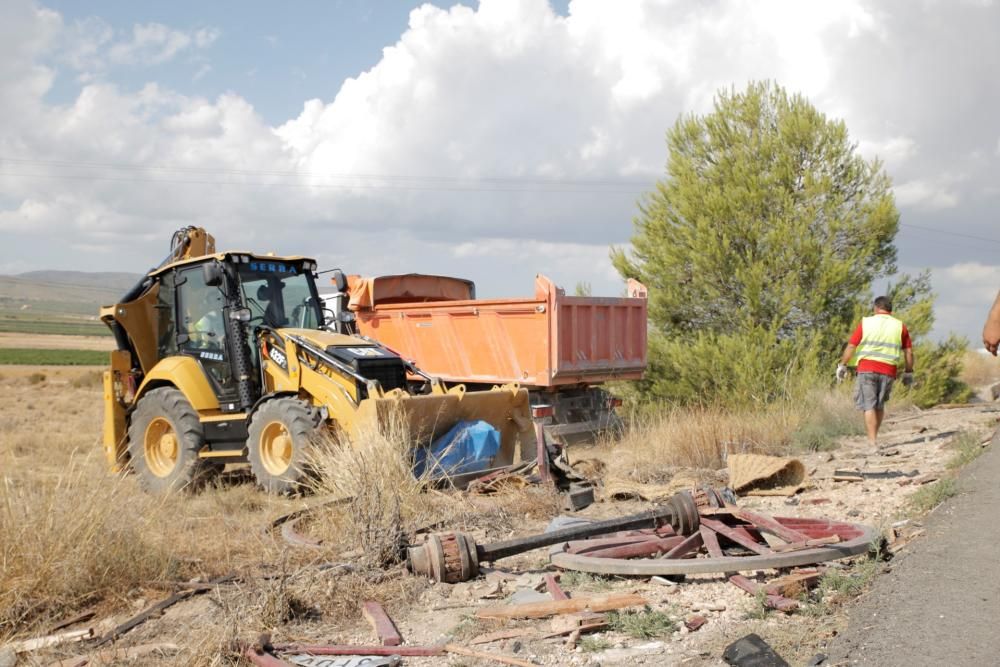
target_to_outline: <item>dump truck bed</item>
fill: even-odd
[[[647,304],[645,287],[631,280],[626,298],[568,296],[543,274],[536,277],[534,297],[477,300],[472,282],[454,278],[413,274],[372,278],[349,277],[350,309],[355,313],[360,333],[375,339],[416,364],[421,369],[450,383],[489,385],[516,382],[529,388],[540,389],[640,378],[646,366]]]

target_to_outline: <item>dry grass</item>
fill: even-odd
[[[0,386],[0,539],[0,638],[42,631],[50,623],[85,608],[96,607],[105,615],[127,610],[135,600],[164,597],[163,581],[255,572],[282,558],[283,546],[261,533],[260,526],[270,517],[288,511],[292,501],[264,496],[248,485],[222,485],[197,495],[151,496],[140,491],[134,477],[117,478],[108,472],[99,449],[101,393],[87,382],[75,388],[71,371],[67,383],[13,384]]]
[[[962,370],[960,380],[971,387],[978,387],[987,386],[1000,381],[1000,361],[985,352],[970,349],[964,354]]]
[[[850,401],[849,390],[843,388],[833,391],[818,391],[805,401],[779,403],[763,409],[739,410],[720,408],[666,408],[659,412],[633,416],[624,436],[618,441],[606,443],[610,476],[645,483],[656,483],[669,480],[678,469],[716,470],[724,467],[727,455],[737,453],[756,453],[787,455],[799,449],[816,450],[833,448],[839,436],[863,433],[863,422]]]

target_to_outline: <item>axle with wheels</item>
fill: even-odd
[[[422,545],[408,549],[408,568],[414,574],[425,576],[439,582],[454,583],[469,580],[479,575],[479,562],[491,562],[539,548],[572,540],[619,531],[661,526],[669,523],[678,535],[690,535],[699,530],[700,518],[694,497],[689,492],[682,492],[674,495],[662,506],[637,514],[491,544],[477,545],[470,535],[459,532],[430,535]]]

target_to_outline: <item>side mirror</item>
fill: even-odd
[[[221,286],[223,277],[222,269],[218,262],[212,261],[202,265],[203,277],[204,281],[207,286],[216,287]]]
[[[335,269],[332,273],[332,281],[338,292],[343,293],[347,291],[348,284],[345,274],[339,269]]]

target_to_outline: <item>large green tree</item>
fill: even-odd
[[[899,218],[891,191],[891,182],[878,161],[866,161],[857,152],[842,121],[827,118],[800,95],[790,95],[775,83],[755,82],[742,91],[729,90],[719,93],[710,114],[682,116],[668,132],[667,175],[641,203],[630,251],[613,250],[612,259],[622,276],[638,278],[650,288],[651,368],[641,389],[649,396],[684,401],[766,401],[793,390],[796,383],[813,380],[824,357],[839,350],[860,307],[870,299],[872,282],[895,272],[895,238]]]

